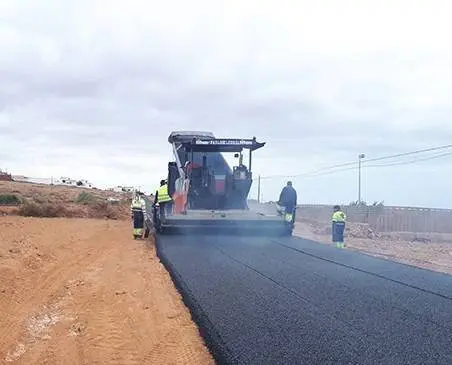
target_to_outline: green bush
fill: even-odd
[[[22,199],[18,196],[13,194],[1,194],[0,197],[0,205],[8,205],[6,206],[15,205],[19,205],[22,203]]]
[[[92,194],[91,194],[87,192],[83,191],[75,198],[75,202],[80,204],[89,205],[98,202],[98,198]]]

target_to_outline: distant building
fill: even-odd
[[[118,186],[114,187],[109,189],[109,190],[114,192],[125,193],[130,193],[134,191],[135,190],[134,187],[126,186]]]
[[[53,182],[53,184],[58,185],[63,185],[80,187],[87,188],[93,188],[93,186],[89,181],[84,179],[76,180],[66,177],[61,177],[60,179]]]
[[[13,181],[39,184],[52,185],[57,185],[70,186],[84,188],[95,189],[92,183],[85,179],[75,180],[68,177],[62,177],[58,179],[54,178],[37,178],[29,177],[21,175],[13,175],[12,178]]]

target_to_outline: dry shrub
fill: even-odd
[[[72,216],[71,212],[67,210],[64,206],[56,204],[57,205],[47,204],[39,204],[31,202],[27,202],[21,206],[18,210],[18,214],[22,216],[29,217],[70,217]]]
[[[90,216],[93,218],[104,218],[111,219],[115,220],[120,218],[120,215],[117,208],[112,206],[112,205],[107,202],[103,201],[98,201],[90,206]]]
[[[38,195],[34,196],[33,195],[32,199],[35,203],[40,204],[44,204],[49,203],[49,199],[44,197],[42,197]]]
[[[18,211],[18,214],[22,216],[31,217],[41,217],[43,213],[42,210],[41,206],[35,203],[31,203],[27,202],[20,207]]]
[[[30,217],[45,217],[49,218],[62,217],[73,218],[77,217],[82,218],[109,219],[116,220],[124,218],[126,210],[120,205],[112,205],[107,202],[98,201],[83,208],[75,206],[71,206],[67,207],[59,204],[38,204],[34,202],[27,202],[19,208],[17,214],[21,216]]]

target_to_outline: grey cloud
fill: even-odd
[[[45,5],[30,2],[6,21],[12,29],[20,31],[17,52],[0,61],[0,111],[11,120],[10,124],[0,126],[0,158],[15,161],[35,159],[55,167],[81,163],[123,174],[147,175],[150,180],[165,171],[167,157],[171,150],[166,138],[173,129],[209,130],[220,136],[256,137],[267,142],[267,148],[258,154],[260,158],[276,157],[297,159],[297,166],[286,166],[286,174],[301,173],[312,160],[322,160],[326,165],[355,159],[358,153],[365,152],[370,158],[446,142],[451,139],[448,117],[450,109],[434,106],[424,110],[416,105],[403,106],[398,99],[396,67],[391,66],[391,55],[385,54],[383,58],[372,55],[356,61],[351,53],[314,62],[301,60],[295,67],[272,65],[272,61],[284,61],[283,53],[273,59],[270,51],[243,56],[240,62],[228,64],[220,54],[213,58],[208,47],[202,48],[203,40],[189,44],[176,43],[176,36],[150,32],[150,28],[144,28],[135,44],[115,38],[117,24],[95,26],[95,22],[81,5],[73,4],[71,9],[53,1],[46,1]],[[146,156],[162,165],[161,171],[149,171]],[[225,44],[225,58],[237,48],[246,48],[246,44],[234,46]],[[395,121],[409,123],[411,117],[413,124],[407,131]],[[56,14],[47,22],[40,12]],[[85,32],[80,27],[86,14]],[[6,151],[22,151],[15,155]],[[267,44],[256,41],[262,48]]]
[[[433,121],[429,127],[418,128],[420,129],[411,133],[411,136],[413,140],[417,141],[418,145],[426,146],[425,148],[433,147],[443,145],[447,145],[452,144],[452,125],[447,128],[442,124]]]

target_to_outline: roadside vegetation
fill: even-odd
[[[22,203],[22,199],[18,196],[14,194],[0,194],[0,205],[7,206],[16,206],[21,204]]]
[[[106,191],[98,190],[94,191],[71,187],[53,186],[12,182],[5,183],[0,181],[0,215],[18,215],[28,217],[56,218],[61,217],[74,218],[122,219],[128,219],[130,216],[129,208],[130,204],[130,198],[125,194],[117,194]]]

